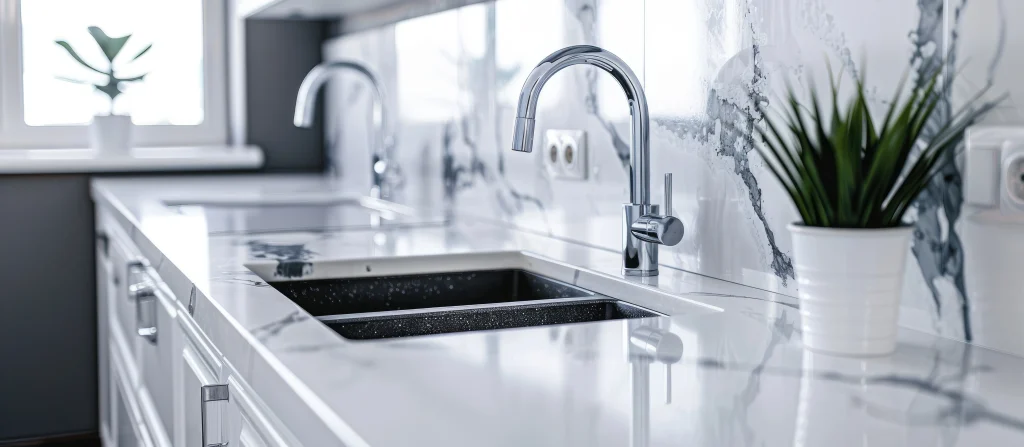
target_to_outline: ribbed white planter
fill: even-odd
[[[798,284],[804,346],[814,351],[855,356],[885,355],[895,350],[900,300],[906,258],[913,227],[904,227],[881,229],[848,229],[813,227],[793,224],[789,226],[793,239],[795,271]]]
[[[111,153],[122,153],[126,154],[131,151],[132,139],[133,123],[130,116],[122,115],[98,115],[94,117],[89,129],[91,147],[99,151]]]

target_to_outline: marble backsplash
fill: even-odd
[[[869,94],[883,105],[908,67],[913,77],[945,63],[962,74],[944,93],[947,99],[929,127],[936,130],[963,99],[985,86],[1011,97],[987,119],[994,123],[1019,123],[1021,115],[1014,101],[1024,87],[1012,83],[1014,68],[1024,65],[1024,33],[1006,26],[1013,17],[1024,18],[1024,4],[1006,0],[602,0],[502,0],[469,6],[337,38],[324,45],[325,59],[358,59],[378,69],[391,91],[388,108],[398,123],[394,156],[402,165],[401,202],[503,220],[527,230],[617,251],[620,243],[620,206],[628,197],[629,110],[622,92],[609,76],[594,67],[572,66],[554,77],[541,95],[537,115],[538,139],[549,129],[585,130],[590,153],[587,181],[552,180],[545,172],[541,151],[528,154],[511,152],[511,129],[520,87],[534,64],[558,48],[575,44],[595,44],[616,53],[632,67],[645,86],[652,117],[651,153],[654,203],[661,202],[661,174],[674,172],[674,210],[688,231],[680,245],[661,248],[662,264],[789,295],[796,295],[788,225],[798,215],[754,149],[749,131],[761,121],[752,104],[777,101],[786,81],[800,85],[823,82],[827,60],[837,72],[868,79]],[[972,337],[964,275],[964,246],[958,234],[963,202],[960,164],[952,163],[920,199],[912,215],[918,226],[907,270],[902,320],[907,325],[961,339]],[[328,138],[337,172],[353,189],[366,188],[374,122],[368,86],[355,75],[343,75],[330,88]]]

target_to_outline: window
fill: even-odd
[[[99,81],[102,77],[77,63],[55,40],[66,40],[87,63],[104,70],[109,63],[86,29],[97,25],[111,36],[132,35],[113,64],[123,76],[148,74],[142,82],[124,84],[123,92],[114,103],[113,113],[130,114],[137,127],[134,134],[137,145],[153,146],[224,144],[227,140],[226,109],[225,0],[0,0],[0,148],[83,147],[87,145],[87,124],[94,115],[110,112],[110,99],[89,85],[70,82],[60,78]],[[134,62],[131,58],[151,42],[153,48]]]

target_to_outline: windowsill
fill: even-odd
[[[263,166],[264,158],[262,150],[255,146],[181,146],[179,147],[157,147],[135,148],[128,154],[115,154],[101,153],[92,149],[0,149],[0,174],[124,172],[224,170],[245,169],[255,169]]]

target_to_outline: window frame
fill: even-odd
[[[196,125],[140,125],[135,127],[133,138],[135,146],[191,146],[224,145],[228,142],[226,15],[226,0],[203,0],[203,88],[204,114],[203,121]],[[75,148],[88,146],[88,125],[28,126],[24,119],[24,101],[20,3],[24,0],[0,0],[0,41],[13,43],[0,46],[0,149]]]

